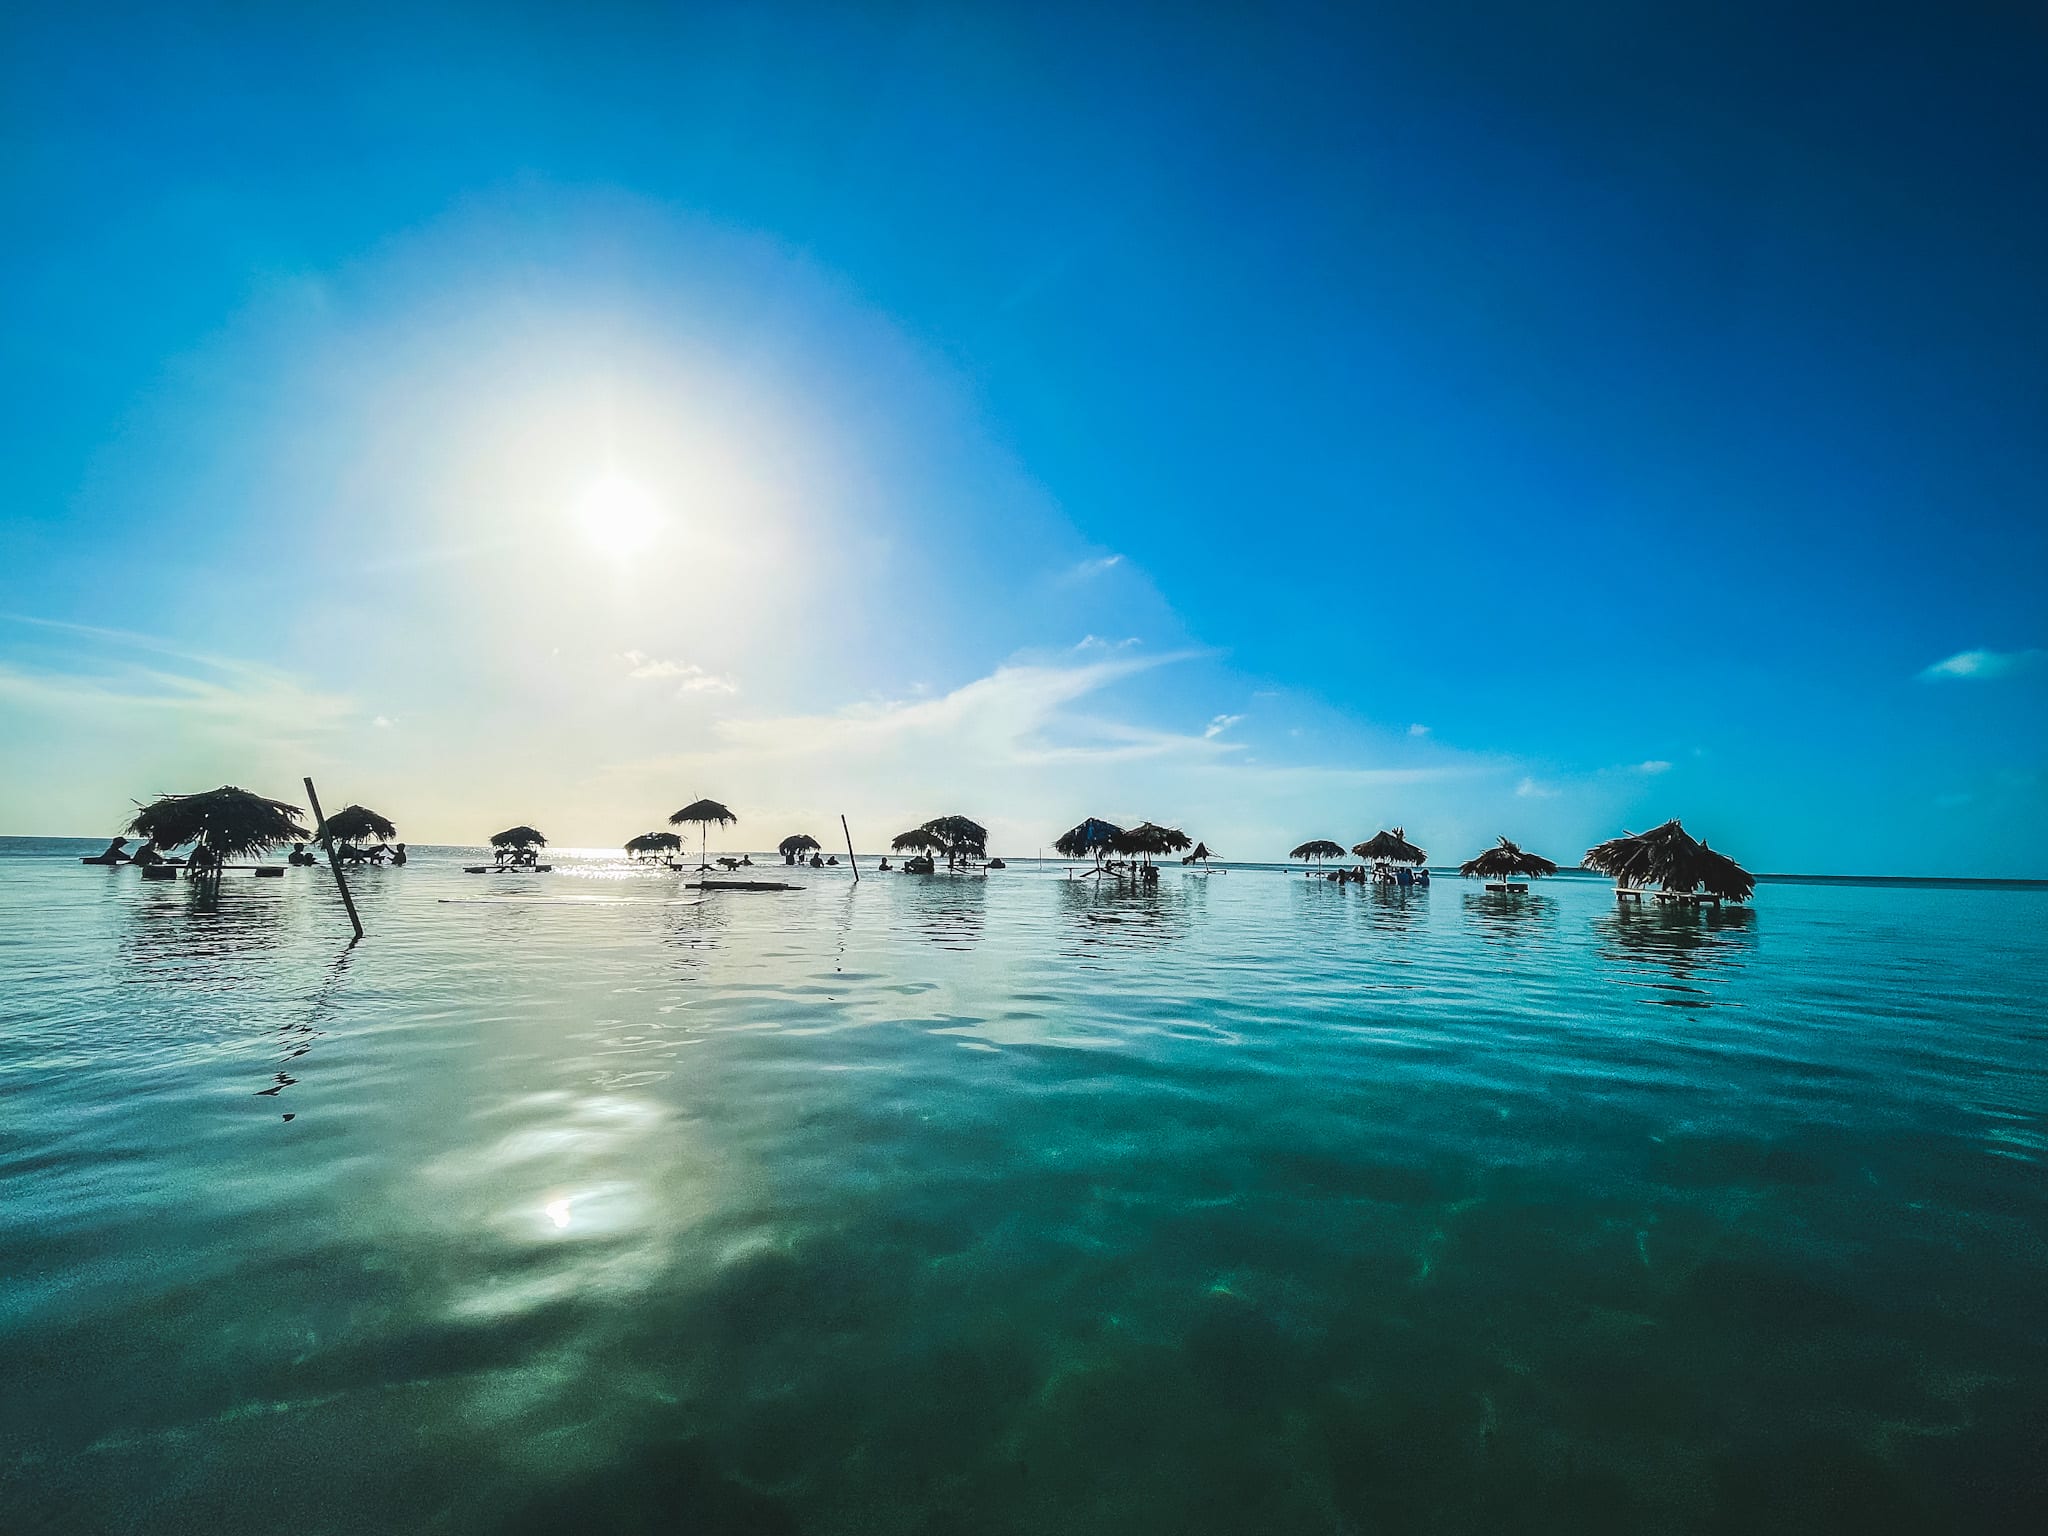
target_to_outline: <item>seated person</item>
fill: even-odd
[[[221,863],[219,856],[207,844],[201,843],[194,847],[186,862],[188,874],[215,872],[219,870]]]
[[[158,851],[154,838],[144,842],[131,857],[131,863],[144,866],[165,863],[164,856]]]
[[[107,848],[99,855],[92,858],[90,862],[109,864],[116,864],[129,861],[129,856],[125,850],[127,838],[117,836],[111,840]]]
[[[296,842],[292,846],[287,861],[290,866],[304,867],[313,865],[316,860],[311,853],[307,852],[303,843]]]
[[[407,845],[401,842],[396,844],[391,853],[391,861],[394,866],[401,866],[407,863]]]
[[[879,872],[888,872],[892,869],[887,856],[883,856],[879,862]]]

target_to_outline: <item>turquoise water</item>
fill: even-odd
[[[452,850],[356,879],[369,939],[354,951],[325,870],[203,892],[73,863],[81,845],[11,841],[0,845],[0,1519],[6,1532],[719,1532],[1976,1531],[2042,1527],[2048,1404],[2048,892],[1765,884],[1753,912],[1618,911],[1602,884],[1562,878],[1530,898],[1490,897],[1451,880],[1404,896],[1242,869],[1123,897],[1028,866],[977,879],[802,874],[800,893],[694,899],[671,876],[562,855],[555,875],[464,876]]]

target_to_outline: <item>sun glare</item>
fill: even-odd
[[[598,551],[614,559],[624,559],[643,553],[655,542],[664,521],[656,501],[642,486],[623,476],[611,474],[591,485],[577,500],[574,513],[587,541]]]

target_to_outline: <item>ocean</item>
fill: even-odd
[[[416,849],[410,865],[353,876],[368,938],[355,948],[325,868],[202,890],[75,862],[96,843],[0,838],[0,1528],[21,1532],[943,1532],[1986,1531],[2048,1528],[2048,890],[1766,881],[1750,910],[1622,909],[1603,882],[1567,876],[1509,898],[1445,877],[1424,891],[1365,891],[1247,867],[1124,893],[1029,863],[982,877],[760,870],[804,887],[781,895],[704,894],[612,856],[556,852],[554,874],[466,876],[474,850]]]

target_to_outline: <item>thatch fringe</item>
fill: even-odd
[[[1490,848],[1459,866],[1461,876],[1505,879],[1516,876],[1531,877],[1555,876],[1558,866],[1552,861],[1525,851],[1503,836],[1494,848]]]
[[[1688,835],[1677,818],[1642,834],[1628,834],[1602,843],[1587,851],[1582,867],[1613,877],[1618,883],[1640,887],[1656,886],[1675,893],[1701,892],[1728,901],[1748,901],[1754,892],[1755,878],[1731,859]]]
[[[1327,839],[1320,839],[1306,842],[1292,850],[1289,855],[1290,859],[1306,860],[1313,859],[1319,862],[1330,857],[1342,857],[1346,851],[1342,845]]]
[[[783,839],[778,846],[778,852],[787,859],[801,853],[821,850],[822,846],[818,840],[806,834],[796,834]]]
[[[636,836],[625,843],[624,848],[629,854],[640,855],[678,851],[681,846],[681,839],[676,833],[665,831],[653,831]]]
[[[519,825],[494,835],[488,840],[493,848],[507,849],[547,846],[547,838],[531,826]]]
[[[667,820],[671,826],[689,824],[718,825],[723,826],[735,824],[738,819],[735,813],[721,803],[708,799],[700,799],[672,814]]]
[[[165,795],[138,810],[126,829],[129,833],[149,839],[161,849],[200,843],[221,860],[263,852],[285,843],[306,840],[312,835],[299,821],[301,809],[286,802],[267,799],[232,785],[188,795]]]
[[[338,843],[354,845],[369,841],[390,842],[396,838],[397,830],[394,824],[385,817],[358,804],[349,804],[326,819],[326,829],[330,838]]]
[[[1397,827],[1390,832],[1383,830],[1367,841],[1353,847],[1352,853],[1365,861],[1418,865],[1422,865],[1426,858],[1424,850],[1406,841],[1403,829]]]
[[[1055,840],[1054,849],[1065,858],[1080,858],[1092,855],[1099,860],[1112,846],[1115,838],[1122,835],[1124,828],[1100,819],[1090,817]]]

